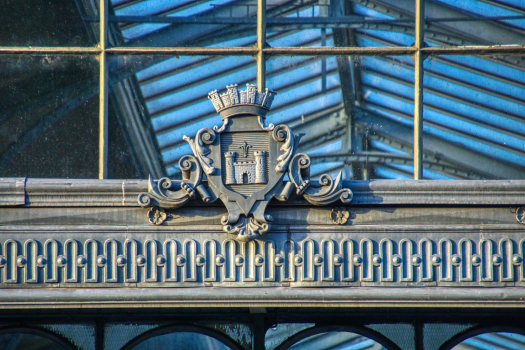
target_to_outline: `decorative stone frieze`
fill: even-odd
[[[126,287],[131,283],[162,286],[198,286],[208,282],[217,285],[234,283],[240,286],[264,285],[279,286],[283,283],[300,286],[328,285],[333,286],[426,286],[495,285],[503,283],[525,284],[525,269],[523,265],[525,250],[525,239],[513,238],[488,239],[454,238],[431,239],[387,238],[337,238],[321,237],[298,239],[290,239],[284,234],[262,241],[240,242],[230,239],[218,240],[206,235],[198,239],[159,238],[83,239],[78,234],[76,238],[62,239],[8,239],[1,242],[0,269],[0,287],[22,287],[28,284],[69,284],[79,287],[105,286]]]

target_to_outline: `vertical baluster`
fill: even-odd
[[[145,271],[145,282],[158,282],[157,275],[157,257],[158,253],[157,240],[149,239],[144,242],[144,252],[146,263],[144,267]]]
[[[400,281],[407,282],[414,282],[414,272],[413,255],[414,251],[413,242],[408,239],[402,239],[399,243],[399,249],[402,260],[401,265],[400,275],[401,275]]]
[[[165,282],[178,282],[178,272],[177,260],[178,248],[177,243],[174,239],[169,239],[164,242],[164,251],[166,259],[165,270]]]
[[[302,260],[303,258],[302,266],[298,270],[303,272],[300,275],[302,281],[315,281],[315,268],[314,264],[315,246],[313,240],[309,239],[305,239],[300,243],[301,250]],[[291,261],[293,262],[294,257]]]
[[[520,281],[525,281],[525,238],[524,238],[520,241],[520,245],[518,248],[519,256],[521,259],[521,263],[519,266],[520,272],[521,270],[520,277]]]
[[[224,278],[223,280],[227,282],[234,282],[236,279],[236,270],[235,257],[237,253],[237,244],[239,243],[233,240],[229,239],[223,242],[223,253],[225,261],[223,267],[223,272]]]
[[[78,241],[69,239],[64,243],[64,250],[65,258],[66,262],[64,271],[65,279],[66,283],[75,283],[79,282],[78,279],[78,269],[77,265],[78,249]]]
[[[481,257],[481,262],[480,271],[481,281],[490,282],[494,280],[493,255],[493,241],[486,239],[482,239],[479,243],[479,249]]]
[[[197,248],[197,244],[195,240],[190,239],[185,241],[183,247],[184,254],[186,259],[185,263],[183,266],[183,282],[197,282],[197,267],[196,262]]]
[[[257,247],[256,248],[257,243],[255,241],[251,241],[244,244],[244,266],[243,271],[244,269],[243,277],[245,282],[254,282],[256,278],[255,271],[255,258]]]
[[[217,242],[214,240],[204,240],[204,254],[205,258],[204,273],[204,281],[213,282],[217,281],[217,267],[216,263],[217,253]]]
[[[426,238],[420,240],[419,245],[419,254],[421,257],[421,264],[419,278],[420,282],[429,282],[434,280],[433,272],[434,272],[432,260],[433,252],[433,242]]]
[[[124,244],[124,255],[126,260],[125,267],[125,283],[134,283],[138,282],[137,273],[137,263],[138,249],[137,242],[131,239],[127,239]]]
[[[293,282],[295,281],[295,267],[294,263],[295,249],[295,242],[291,240],[285,240],[282,245],[281,254],[284,259],[283,265],[282,263],[281,269],[282,273],[281,272],[282,281]]]
[[[363,239],[360,243],[360,253],[362,257],[361,274],[361,281],[366,282],[374,282],[374,273],[373,260],[372,262],[373,256],[373,242],[368,239]]]
[[[467,239],[461,239],[458,244],[459,248],[459,254],[461,259],[460,264],[460,281],[468,282],[469,281],[473,281],[472,254],[473,256],[473,244],[471,240]]]
[[[439,243],[439,249],[441,257],[440,274],[440,281],[450,282],[453,281],[453,270],[452,261],[453,247],[452,242],[448,239],[442,239]]]
[[[344,239],[340,244],[340,248],[341,254],[343,261],[341,265],[341,281],[354,281],[354,268],[355,270],[353,258],[354,252],[354,242],[348,239]]]
[[[5,274],[5,283],[18,283],[18,269],[16,261],[18,254],[18,243],[11,239],[7,239],[4,244],[4,248],[6,261],[6,267],[4,268]]]
[[[275,256],[276,246],[275,242],[271,240],[268,240],[263,243],[263,247],[262,252],[264,262],[262,266],[263,270],[262,273],[263,277],[263,281],[268,282],[275,282]]]
[[[7,261],[6,257],[6,253],[2,244],[0,242],[0,260],[2,260],[0,264],[0,283],[5,283],[5,272],[6,268],[5,264]]]
[[[323,259],[321,269],[322,277],[321,277],[323,281],[334,281],[335,272],[334,261],[334,257],[335,253],[334,244],[333,240],[321,240],[321,247],[320,252]]]
[[[58,274],[58,258],[59,254],[58,249],[58,242],[53,239],[48,239],[44,244],[44,254],[47,261],[44,270],[44,281],[47,283],[58,283],[59,279]]]
[[[30,239],[25,242],[24,246],[24,253],[26,260],[24,279],[25,279],[25,283],[38,283],[38,268],[37,264],[38,250],[38,243],[34,240]]]
[[[88,239],[84,244],[84,254],[86,259],[85,272],[85,282],[90,283],[94,283],[98,282],[98,267],[97,263],[98,251],[98,242],[92,239]]]
[[[104,253],[106,258],[106,262],[104,278],[104,283],[114,283],[118,282],[118,267],[117,263],[118,249],[118,242],[113,239],[107,239],[104,244]]]
[[[510,282],[514,281],[514,266],[512,260],[513,255],[514,251],[513,241],[508,238],[500,240],[499,247],[499,251],[502,260],[500,266],[500,275],[501,281],[506,282]]]
[[[383,282],[391,282],[394,280],[393,267],[393,244],[392,240],[388,239],[382,239],[380,242],[380,255],[382,262],[380,269],[380,280]]]

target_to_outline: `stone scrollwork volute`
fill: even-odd
[[[264,212],[271,199],[275,198],[281,201],[287,201],[295,187],[296,195],[304,197],[309,203],[316,205],[327,205],[340,200],[344,203],[350,203],[352,199],[352,190],[343,187],[342,172],[334,179],[329,175],[325,174],[315,181],[310,179],[310,158],[304,154],[296,154],[303,132],[295,136],[288,125],[270,125],[266,128],[263,121],[276,93],[270,90],[259,91],[255,85],[248,84],[246,91],[237,91],[237,85],[227,86],[227,92],[219,96],[217,90],[210,92],[209,97],[217,111],[222,117],[223,123],[222,127],[205,128],[198,131],[194,140],[186,136],[182,137],[191,145],[194,156],[187,155],[180,160],[179,165],[182,171],[182,180],[161,179],[157,181],[149,180],[148,192],[139,194],[138,203],[145,208],[153,206],[170,209],[178,208],[186,203],[198,193],[205,203],[221,198],[229,213],[222,218],[223,231],[236,235],[236,240],[245,242],[255,239],[271,229],[272,217]],[[260,148],[251,151],[247,146],[243,152],[235,152],[247,137]],[[232,168],[240,175],[234,182],[223,179],[233,177]],[[221,160],[226,154],[234,158],[226,165]],[[204,172],[208,176],[206,185],[200,184]],[[268,169],[263,165],[266,161],[275,165]],[[287,172],[290,180],[283,184],[283,177]],[[240,193],[238,189],[245,184],[250,186]],[[242,117],[234,123],[229,120],[237,117]],[[256,152],[253,159],[250,152]],[[156,218],[157,224],[162,220]],[[261,154],[265,157],[254,157]]]
[[[212,166],[213,160],[206,156],[211,152],[205,146],[213,143],[215,139],[215,133],[211,128],[206,128],[198,131],[194,143],[188,136],[183,136],[183,139],[189,143],[192,149],[194,154],[199,160],[206,174],[210,175],[215,172],[215,167]]]
[[[302,195],[309,203],[316,205],[328,205],[340,199],[344,203],[350,203],[352,199],[353,195],[351,190],[342,187],[342,172],[340,172],[334,180],[329,174],[322,174],[317,182],[310,180],[310,158],[304,154],[296,154],[292,160],[289,169],[289,177],[296,187],[296,191],[297,195]]]
[[[195,157],[187,155],[180,159],[179,166],[182,171],[182,180],[172,180],[168,178],[162,178],[156,182],[149,177],[148,193],[140,193],[138,197],[138,203],[143,207],[147,207],[156,206],[162,208],[172,209],[180,207],[187,203],[190,199],[195,197],[195,189],[199,192],[204,201],[208,201],[210,197],[205,188],[200,184],[202,177],[202,169]]]
[[[283,143],[279,150],[283,152],[277,159],[278,163],[275,169],[276,172],[281,173],[286,172],[289,163],[296,151],[300,140],[306,133],[303,132],[296,136],[292,133],[290,126],[284,125],[277,125],[273,130],[272,136],[275,141]]]

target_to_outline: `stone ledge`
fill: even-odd
[[[352,190],[354,196],[351,205],[396,205],[400,204],[435,205],[524,205],[525,180],[448,180],[371,180],[369,181],[344,181],[343,186]],[[138,207],[137,197],[140,192],[148,192],[148,180],[106,180],[84,179],[44,179],[2,178],[0,182],[0,206],[47,206],[51,207],[70,206],[93,206]],[[274,206],[310,205],[304,200],[296,196],[292,196],[289,201],[283,204],[272,202]],[[189,206],[211,206],[198,199],[190,201]],[[22,191],[25,191],[25,197],[22,201]]]

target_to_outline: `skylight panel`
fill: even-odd
[[[179,7],[191,4],[195,0],[145,0],[143,1],[135,2],[127,6],[121,7],[115,10],[115,15],[120,16],[138,16],[136,15],[144,16],[156,14],[166,11],[175,9]]]
[[[385,168],[377,164],[374,168],[375,175],[379,177],[380,178],[388,179],[409,180],[413,178],[410,175],[401,173],[390,169]]]
[[[306,151],[306,154],[311,155],[309,156],[315,155],[319,155],[335,153],[336,152],[341,151],[342,147],[342,142],[341,140],[337,140],[337,141],[329,143],[320,147],[319,147]]]
[[[301,117],[301,115],[306,115],[314,113],[320,110],[325,109],[342,102],[341,91],[335,91],[321,95],[300,103],[300,105],[292,105],[277,112],[269,113],[267,117],[267,122],[276,124],[283,123],[287,123],[293,120]],[[319,89],[320,83],[316,83]]]
[[[497,6],[481,1],[465,0],[435,0],[435,1],[447,4],[478,15],[488,17],[498,17],[517,16],[515,17],[523,16],[523,13],[522,13]],[[501,21],[514,26],[520,27],[525,29],[525,19],[502,19]],[[484,20],[483,18],[480,18],[480,22]]]
[[[500,148],[491,146],[481,141],[470,138],[431,126],[424,124],[423,127],[424,132],[436,136],[443,138],[445,140],[449,140],[455,143],[463,146],[469,149],[474,150],[494,158],[515,164],[521,166],[525,163],[525,156],[520,155],[510,151],[504,150]],[[480,168],[482,168],[484,164],[479,164]]]
[[[157,135],[158,144],[161,149],[174,144],[186,142],[183,140],[183,136],[187,136],[192,137],[196,134],[198,130],[211,126],[218,125],[222,125],[222,120],[220,115],[214,115],[204,119],[185,125],[164,133]]]

